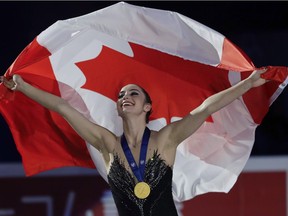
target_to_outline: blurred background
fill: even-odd
[[[0,211],[0,215],[40,216],[49,215],[116,215],[115,211],[103,213],[104,205],[95,204],[96,200],[112,200],[106,183],[101,180],[94,171],[84,170],[51,172],[56,178],[49,177],[49,183],[51,187],[47,187],[47,179],[50,174],[34,178],[22,179],[24,175],[21,166],[21,159],[16,149],[8,127],[0,114],[0,169],[0,173]],[[179,12],[221,33],[242,49],[252,60],[257,67],[272,65],[283,66],[288,66],[288,2],[276,1],[213,2],[197,1],[132,1],[131,4]],[[273,174],[260,171],[263,167],[272,163],[265,161],[260,167],[248,169],[248,173],[244,173],[240,178],[240,182],[233,189],[235,194],[219,198],[214,208],[210,208],[212,213],[224,211],[220,205],[229,202],[236,213],[230,214],[228,210],[221,215],[239,215],[243,216],[254,215],[285,216],[287,211],[286,187],[286,172],[282,172],[288,164],[286,160],[282,161],[288,154],[288,90],[287,87],[271,107],[269,112],[260,126],[256,129],[256,139],[251,158],[257,160],[258,156],[277,157],[281,157],[281,168],[273,167]],[[66,19],[83,15],[116,3],[111,1],[74,1],[28,2],[0,1],[0,10],[1,29],[0,38],[0,75],[4,74],[17,56],[37,35],[58,20]],[[264,206],[271,208],[264,200],[259,205],[264,212],[255,211],[249,201],[243,201],[243,197],[249,197],[249,192],[245,195],[244,191],[255,191],[254,195],[260,199],[268,194],[279,211],[270,213]],[[197,212],[196,207],[205,203],[215,203],[215,199],[209,195],[205,201],[200,201],[199,205],[197,199],[193,204],[185,205],[179,204],[179,208],[186,212],[191,208]],[[71,206],[77,193],[78,200],[84,200],[80,207],[74,207],[74,214]],[[26,206],[38,203],[39,209],[33,208],[34,212]],[[43,214],[43,206],[53,206],[55,210],[48,211],[48,207]],[[87,210],[91,202],[94,210]],[[241,189],[241,185],[249,185],[245,189]],[[16,207],[11,208],[12,203],[18,203]],[[198,215],[208,215],[208,212],[201,214],[198,210]],[[84,181],[86,187],[80,188]],[[263,183],[266,193],[262,187],[258,189]],[[23,193],[31,194],[23,197]],[[275,188],[270,184],[280,186]],[[61,193],[56,188],[62,188]],[[247,213],[249,208],[253,213]],[[183,213],[183,215],[190,215],[190,213]],[[95,181],[100,182],[96,186]],[[66,210],[61,209],[64,205]],[[242,207],[236,204],[241,203]],[[43,191],[41,196],[39,191]],[[250,198],[252,203],[254,198]],[[267,183],[270,188],[266,187]],[[98,193],[94,193],[95,189]]]

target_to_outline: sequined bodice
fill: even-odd
[[[152,158],[148,160],[146,165],[145,172],[144,181],[149,184],[151,188],[151,192],[149,196],[145,199],[141,199],[137,198],[134,194],[134,187],[136,183],[135,178],[127,170],[117,155],[114,156],[114,160],[111,166],[108,176],[108,181],[110,185],[115,202],[118,210],[119,216],[159,216],[163,215],[168,216],[177,216],[176,208],[173,200],[172,193],[172,171],[171,167],[167,166],[165,162],[160,158],[159,154],[155,152]]]

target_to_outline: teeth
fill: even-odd
[[[124,103],[123,106],[127,106],[128,104],[128,106],[133,104],[128,103]]]
[[[133,105],[133,104],[129,102],[125,102],[121,105],[124,106],[129,106]]]

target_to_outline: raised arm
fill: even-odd
[[[14,75],[12,80],[8,80],[4,77],[1,77],[1,80],[7,88],[17,91],[20,91],[28,97],[37,102],[48,109],[56,112],[63,116],[79,135],[89,143],[101,151],[105,149],[110,152],[112,146],[109,146],[109,144],[113,145],[116,139],[115,135],[106,129],[98,125],[93,123],[87,119],[67,102],[62,98],[36,88],[23,80],[19,75]]]
[[[224,107],[229,104],[252,88],[257,87],[267,82],[266,80],[261,78],[261,74],[267,70],[263,69],[264,70],[255,70],[249,77],[233,86],[227,89],[213,95],[206,99],[200,106],[193,110],[186,116],[182,119],[167,126],[161,132],[164,136],[169,136],[169,143],[176,147],[179,144],[184,140],[193,134],[204,122],[210,115]]]

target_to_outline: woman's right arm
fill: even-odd
[[[12,80],[8,80],[2,76],[1,79],[6,87],[13,90],[22,92],[24,94],[28,97],[50,110],[54,111],[60,114],[84,140],[91,144],[95,147],[100,151],[102,151],[104,147],[109,153],[112,149],[112,145],[116,142],[116,136],[108,130],[98,125],[93,123],[86,118],[79,112],[75,109],[67,102],[62,98],[36,88],[23,80],[19,75],[14,75]]]

